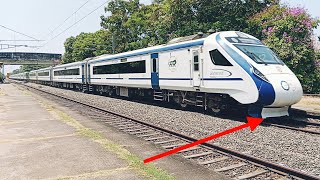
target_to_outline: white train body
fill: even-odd
[[[82,78],[84,74],[84,73],[82,70],[82,65],[84,66],[85,63],[83,62],[77,62],[73,63],[61,65],[56,66],[52,68],[52,78],[53,82],[60,82],[76,84],[82,84]]]
[[[34,82],[38,80],[37,71],[38,70],[32,70],[34,71],[30,71],[29,74],[29,80],[34,81]]]
[[[28,73],[24,72],[26,73],[22,73],[14,74],[10,75],[10,79],[19,80],[25,80],[29,78],[28,75]]]
[[[62,83],[81,84],[80,89],[96,91],[102,93],[115,91],[118,95],[129,96],[131,90],[134,95],[142,95],[148,90],[153,91],[155,99],[169,100],[172,98],[181,105],[190,104],[216,110],[222,107],[227,97],[239,103],[249,106],[249,115],[257,117],[275,117],[288,115],[288,108],[300,100],[303,92],[300,82],[290,69],[267,47],[257,39],[247,34],[233,31],[214,33],[205,38],[177,43],[152,47],[113,55],[107,55],[80,62],[57,66],[52,69],[52,81]],[[53,72],[78,68],[80,72],[75,75],[56,77]]]
[[[36,74],[36,79],[37,81],[50,82],[52,80],[51,77],[51,70],[52,68],[50,67],[48,68],[46,68],[34,71]]]

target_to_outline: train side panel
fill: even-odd
[[[82,75],[83,73],[82,68],[83,68],[82,64],[84,64],[84,62],[80,62],[78,63],[74,63],[66,65],[57,66],[52,68],[52,81],[55,82],[67,83],[76,84],[82,84]]]
[[[192,63],[192,49],[198,48],[199,46],[197,47],[193,47],[163,52],[159,53],[159,83],[160,89],[176,90],[191,91],[195,91],[195,89],[193,85],[193,71],[191,63]]]
[[[42,81],[49,82],[52,80],[50,78],[51,74],[51,67],[49,68],[42,69],[37,71],[38,77],[38,81]]]

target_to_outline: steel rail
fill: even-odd
[[[306,96],[313,97],[311,96],[316,97],[320,97],[320,94],[303,94],[303,96]]]
[[[298,128],[286,125],[282,125],[273,123],[262,123],[262,124],[276,127],[280,128],[293,130],[303,132],[312,134],[316,134],[320,135],[320,131],[309,130],[307,129]],[[309,124],[312,125],[312,123]],[[316,125],[319,126],[319,124]]]
[[[298,178],[312,180],[319,180],[320,178],[316,176],[305,173],[291,168],[282,166],[265,160],[260,158],[254,157],[250,155],[244,154],[240,152],[233,150],[232,150],[219,146],[209,143],[205,143],[200,146],[202,146],[219,151],[223,153],[228,154],[246,161],[249,161],[254,164],[261,165],[265,167],[274,172],[281,174],[285,176],[287,175],[292,176]],[[151,124],[138,120],[110,111],[101,108],[82,102],[72,99],[59,95],[44,91],[44,90],[39,89],[29,86],[22,84],[25,86],[50,95],[58,97],[62,99],[66,100],[89,107],[96,110],[111,114],[112,115],[117,116],[121,118],[127,119],[134,122],[165,132],[189,141],[192,142],[197,141],[198,139],[179,133],[170,130]]]

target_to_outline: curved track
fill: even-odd
[[[318,177],[263,160],[246,154],[208,143],[201,144],[202,145],[179,152],[179,154],[186,158],[196,162],[213,170],[235,179],[320,179]],[[57,100],[67,106],[76,110],[81,109],[81,114],[82,113],[95,119],[106,123],[123,131],[151,142],[168,150],[191,142],[198,141],[195,138],[188,136],[147,123],[109,111],[79,101],[54,94],[32,87],[25,85],[23,86],[41,93],[44,95],[49,95],[48,97]]]

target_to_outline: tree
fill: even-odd
[[[5,77],[2,73],[1,71],[0,74],[0,83],[2,83],[2,80],[6,78],[3,77]]]
[[[112,15],[107,17],[101,16],[101,21],[102,19],[101,25],[103,28],[111,32],[114,37],[115,45],[115,52],[122,52],[126,51],[131,50],[128,46],[129,43],[137,40],[137,36],[134,36],[133,30],[129,29],[127,23],[130,16],[134,13],[139,10],[140,7],[139,0],[131,0],[127,1],[119,0],[113,0],[115,1],[111,1],[105,9],[106,12],[109,11],[113,14]]]
[[[316,64],[316,55],[311,36],[313,35],[313,29],[318,26],[320,20],[312,19],[305,9],[301,8],[291,8],[286,6],[274,5],[262,12],[257,14],[249,20],[249,31],[258,38],[262,39],[265,44],[272,48],[297,76],[302,84],[305,92],[319,92],[320,90],[319,75],[318,68]]]
[[[48,65],[24,65],[20,66],[20,72],[29,72],[35,70],[45,68],[50,66]]]
[[[116,52],[123,52],[165,43],[172,38],[191,35],[201,31],[206,33],[209,29],[230,30],[245,30],[248,26],[247,19],[254,14],[264,9],[271,4],[270,0],[263,1],[255,0],[209,0],[158,0],[150,5],[139,4],[139,0],[132,0],[126,1],[120,0],[116,0],[109,3],[105,10],[112,12],[110,17],[101,16],[101,26],[112,33],[115,38]]]
[[[99,56],[99,55],[112,53],[112,36],[110,32],[106,30],[100,30],[94,33],[82,33],[75,37],[72,37],[68,38],[64,44],[65,46],[65,54],[63,55],[62,62],[63,64],[68,63],[74,62],[81,61],[87,58],[92,57]]]
[[[267,0],[263,1],[255,0],[197,0],[195,2],[194,9],[196,9],[198,22],[203,26],[204,30],[212,29],[216,29],[220,31],[225,30],[223,31],[233,30],[244,31],[248,26],[247,19],[251,16],[263,10],[270,5],[274,1]]]
[[[68,38],[67,38],[64,44],[65,49],[65,53],[63,54],[62,61],[61,63],[65,64],[66,63],[74,62],[73,59],[72,55],[73,49],[73,45],[76,40],[76,38],[72,36]]]

